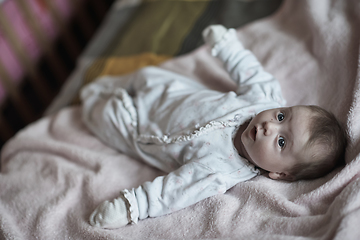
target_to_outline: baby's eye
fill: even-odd
[[[278,140],[278,144],[280,148],[284,148],[286,143],[286,142],[284,138],[280,136]]]
[[[279,122],[280,120],[280,122],[284,120],[285,116],[284,114],[280,112],[279,114],[278,112],[277,118]]]

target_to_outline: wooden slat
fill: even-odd
[[[58,83],[62,84],[63,80],[65,80],[67,71],[65,66],[59,57],[59,55],[55,54],[54,49],[50,41],[45,35],[40,25],[36,15],[31,9],[29,1],[25,0],[16,0],[17,4],[20,8],[27,23],[28,23],[32,33],[33,33],[40,48],[42,53],[48,56],[49,64],[51,68],[55,74],[54,74]]]
[[[6,119],[0,113],[0,138],[2,142],[4,142],[11,138],[15,133],[14,131]]]
[[[76,9],[74,9],[76,12],[76,16],[75,16],[78,21],[79,25],[80,23],[80,28],[83,32],[85,36],[86,39],[90,39],[92,34],[94,31],[93,21],[90,18],[87,11],[85,10],[87,9],[86,7],[82,7],[80,8],[75,5]]]
[[[32,59],[27,55],[26,50],[20,41],[18,37],[14,31],[6,18],[2,8],[0,8],[0,26],[3,31],[4,37],[6,38],[17,58],[20,62],[22,66],[29,74],[35,90],[41,100],[47,103],[51,101],[51,97],[50,90],[45,88],[44,82],[45,83],[44,79],[35,69]]]
[[[71,0],[73,1],[69,1],[73,10],[73,15],[74,13],[75,17],[80,25],[80,29],[82,30],[84,34],[86,39],[90,39],[92,34],[94,30],[94,26],[92,26],[92,21],[87,11],[87,7],[85,7],[88,3],[89,5],[90,0]]]
[[[80,54],[81,50],[81,48],[78,44],[75,38],[71,33],[69,29],[66,26],[65,22],[60,16],[56,9],[57,9],[55,5],[54,6],[54,1],[50,0],[45,0],[44,2],[50,11],[50,14],[53,21],[56,26],[56,28],[60,30],[60,35],[64,37],[65,44],[67,49],[67,52],[71,54],[72,59],[76,59]],[[68,1],[73,4],[74,4],[72,0]]]
[[[95,14],[97,14],[98,19],[103,19],[103,18],[105,15],[107,11],[106,2],[106,1],[91,0],[90,3],[91,4],[93,5],[93,9],[95,10]]]
[[[12,28],[2,9],[0,7],[0,28],[19,60],[21,64],[26,71],[36,92],[40,99],[47,101],[50,97],[47,90],[43,85],[53,79],[47,79],[44,81],[42,74],[37,71],[36,64],[27,56],[25,47],[22,44]],[[30,9],[28,0],[14,0],[22,12],[31,31],[34,35],[42,51],[49,61],[49,66],[54,73],[61,78],[65,79],[67,70],[60,56],[56,55],[54,44],[46,37],[41,28],[40,24],[36,21],[37,17]],[[85,34],[85,41],[89,39],[95,29],[96,21],[90,21],[93,16],[87,11],[86,4],[91,4],[92,8],[96,15],[98,20],[103,19],[111,1],[99,0],[68,0],[74,13],[71,15],[77,19],[80,26],[81,32]],[[0,80],[7,94],[7,98],[14,106],[15,110],[20,117],[22,122],[25,124],[32,122],[38,117],[33,111],[32,107],[26,98],[22,95],[18,85],[11,78],[0,61]],[[68,22],[61,18],[54,0],[45,0],[44,3],[48,8],[52,19],[64,43],[66,52],[70,58],[75,59],[80,55],[82,47],[79,41],[68,26]],[[7,119],[3,112],[3,107],[0,106],[0,139],[4,142],[14,135],[17,130],[11,123],[11,119]]]
[[[29,123],[35,120],[35,114],[32,114],[34,113],[30,111],[31,108],[28,103],[19,92],[19,91],[16,87],[13,80],[12,81],[2,64],[0,62],[0,79],[3,86],[6,92],[15,105],[16,109],[18,109],[20,115],[23,119],[24,121]]]

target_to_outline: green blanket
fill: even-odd
[[[221,24],[227,27],[237,28],[249,22],[266,16],[274,12],[280,5],[282,0],[197,0],[145,0],[137,6],[133,14],[125,26],[117,33],[112,42],[102,54],[98,57],[87,71],[84,80],[84,84],[89,83],[99,76],[108,75],[123,75],[145,66],[152,65],[157,65],[169,59],[192,51],[203,43],[201,33],[203,29],[212,24]]]

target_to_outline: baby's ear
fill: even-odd
[[[294,181],[295,179],[295,177],[289,174],[282,172],[269,172],[269,176],[270,178],[275,180],[279,180]]]

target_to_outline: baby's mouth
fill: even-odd
[[[250,134],[250,136],[253,140],[254,142],[256,139],[257,130],[256,126],[254,126],[251,131]]]

